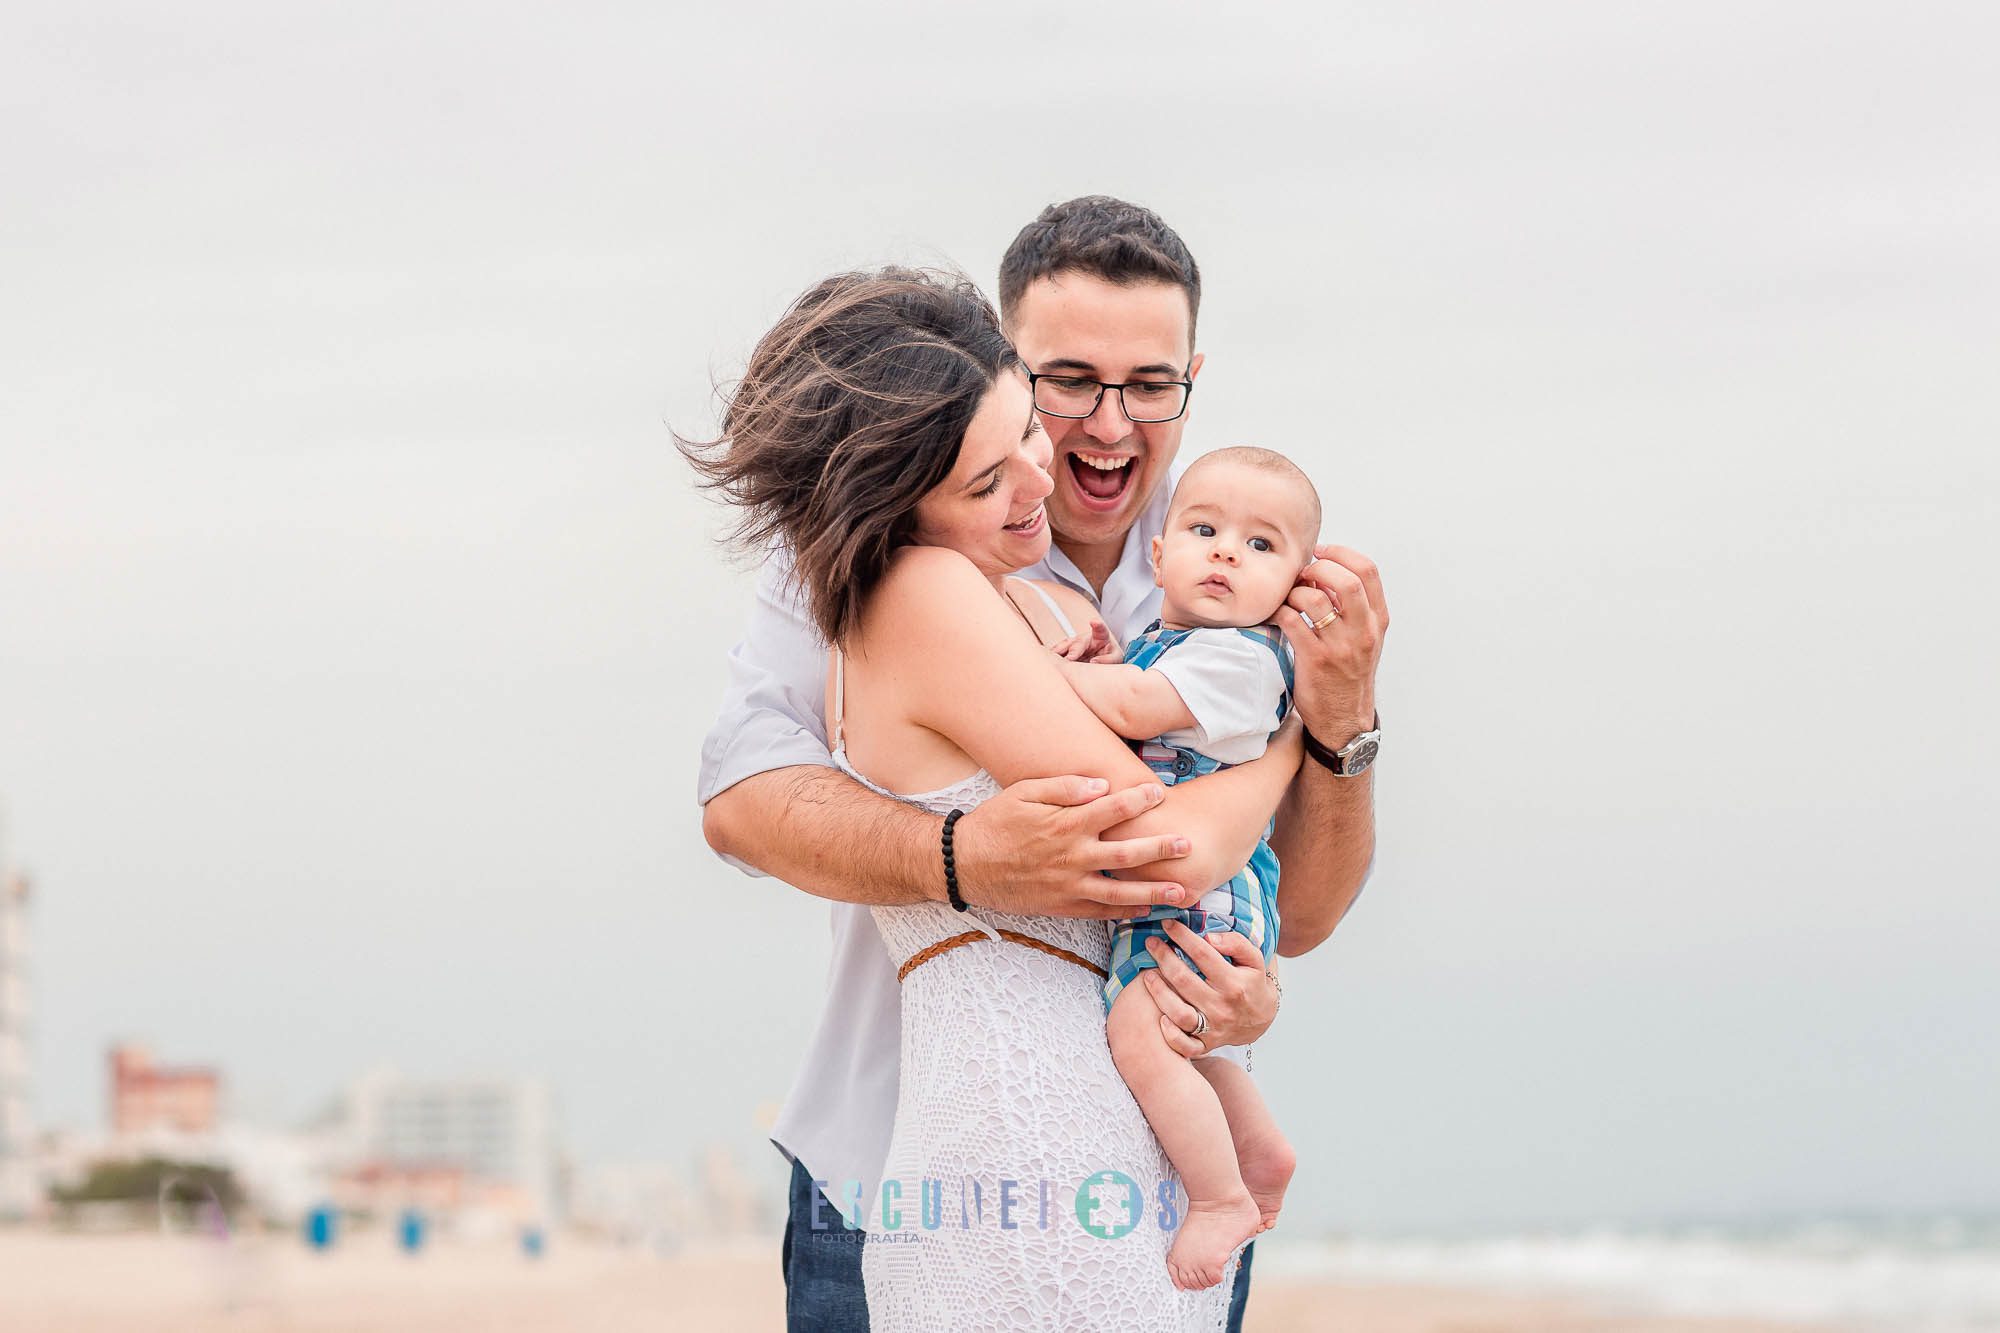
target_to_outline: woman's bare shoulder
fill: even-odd
[[[892,552],[872,600],[885,603],[913,601],[926,603],[953,596],[962,596],[966,589],[976,584],[984,585],[986,581],[972,561],[959,552],[946,547],[918,545],[906,545]]]
[[[1005,614],[1005,609],[986,578],[966,556],[950,548],[914,545],[900,548],[891,555],[879,584],[869,595],[860,626],[862,639],[901,639],[919,628],[946,623],[962,624],[989,605],[995,614]]]

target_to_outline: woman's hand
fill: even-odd
[[[1170,1048],[1191,1059],[1225,1045],[1248,1045],[1261,1038],[1274,1021],[1278,1002],[1275,982],[1266,971],[1262,952],[1243,935],[1233,931],[1203,937],[1179,921],[1169,919],[1162,923],[1171,940],[1202,970],[1200,975],[1156,937],[1148,940],[1148,947],[1158,966],[1140,974],[1161,1012],[1161,1030]],[[1200,1024],[1198,1014],[1207,1017],[1207,1025],[1200,1038],[1191,1034]]]

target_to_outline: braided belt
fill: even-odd
[[[1108,978],[1107,971],[1075,953],[1026,934],[1002,928],[995,932],[1004,940],[1026,946],[1072,963],[1089,971],[1101,980]],[[975,930],[962,933],[934,943],[913,955],[898,968],[897,978],[900,983],[915,968],[949,950],[959,946],[989,938],[984,932]]]

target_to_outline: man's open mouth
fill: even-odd
[[[1070,452],[1067,470],[1086,507],[1103,511],[1115,510],[1132,480],[1134,456]]]

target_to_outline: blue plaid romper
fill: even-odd
[[[1258,843],[1247,865],[1225,884],[1207,891],[1193,907],[1155,906],[1147,917],[1113,922],[1108,979],[1102,988],[1107,1012],[1120,991],[1144,970],[1158,966],[1146,947],[1147,939],[1158,937],[1197,973],[1201,971],[1168,937],[1161,922],[1176,918],[1200,935],[1236,930],[1260,948],[1267,966],[1275,952],[1279,927],[1277,901],[1280,863],[1268,843],[1274,820]],[[1230,767],[1192,749],[1163,745],[1156,740],[1131,744],[1167,787]],[[1164,630],[1157,619],[1125,648],[1124,662],[1145,669],[1155,665],[1165,653],[1188,638],[1193,630]],[[1294,677],[1292,663],[1281,631],[1269,625],[1235,631],[1264,645],[1277,657],[1284,683],[1273,721],[1274,731],[1289,712]]]

